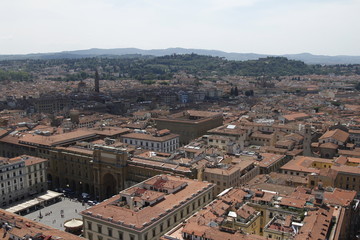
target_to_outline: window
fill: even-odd
[[[130,236],[130,240],[135,240],[135,236],[131,234],[129,234]]]
[[[160,232],[164,231],[163,230],[163,224],[160,224]]]
[[[91,222],[87,222],[88,230],[92,230],[92,223]]]
[[[93,236],[92,233],[88,233],[88,238],[89,240],[93,240]]]
[[[155,237],[156,235],[156,228],[153,228],[152,231],[152,236]]]
[[[120,231],[118,232],[119,236],[119,240],[123,240],[123,232]]]
[[[110,228],[108,228],[108,236],[112,237],[112,229]]]
[[[97,225],[98,231],[98,233],[102,233],[102,226],[101,225]]]

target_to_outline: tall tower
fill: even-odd
[[[95,76],[95,90],[94,88],[95,92],[99,93],[99,81],[100,79],[98,71],[96,69]]]
[[[308,123],[307,125],[306,123],[304,132],[303,149],[303,155],[306,156],[312,156],[311,145],[311,127]]]

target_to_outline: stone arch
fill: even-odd
[[[108,173],[103,176],[103,187],[104,187],[102,191],[104,194],[105,198],[107,198],[112,196],[116,194],[116,188],[117,182],[115,177],[110,173]]]

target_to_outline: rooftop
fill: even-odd
[[[213,184],[167,175],[159,175],[125,190],[105,201],[82,212],[83,216],[96,218],[99,220],[109,222],[116,225],[120,225],[127,228],[131,228],[136,231],[141,231],[155,222],[181,206],[194,197],[203,192],[210,189],[214,186]]]
[[[328,138],[332,138],[342,142],[344,142],[348,139],[349,135],[350,134],[339,129],[334,129],[336,130],[329,130],[319,138],[319,140]]]
[[[86,130],[77,130],[71,132],[60,134],[50,136],[46,136],[31,134],[26,134],[22,135],[19,139],[19,143],[21,143],[31,145],[55,146],[71,143],[83,139],[92,138],[96,137],[96,134],[88,131]]]
[[[46,239],[51,240],[83,240],[85,239],[72,234],[56,229],[50,227],[41,223],[36,222],[20,216],[6,211],[1,209],[0,210],[0,222],[8,223],[11,227],[7,234],[4,233],[4,228],[0,228],[0,240],[11,240],[10,235],[19,236],[21,239],[26,236],[33,237],[38,236],[42,236]]]

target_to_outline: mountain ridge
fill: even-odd
[[[176,47],[178,48],[155,49],[147,50],[136,48],[115,48],[109,49],[95,48],[79,50],[48,53],[15,54],[13,55],[0,55],[0,60],[13,60],[36,59],[47,59],[70,58],[74,59],[78,58],[95,57],[112,57],[128,55],[139,55],[137,54],[148,56],[161,56],[175,54],[189,54],[193,53],[201,55],[205,55],[217,57],[223,57],[229,60],[243,61],[250,60],[255,60],[269,56],[276,56],[285,57],[289,59],[302,61],[307,64],[320,64],[324,65],[347,64],[360,64],[360,56],[339,55],[335,56],[318,55],[307,53],[275,55],[269,54],[245,53],[228,52],[217,50],[182,48]]]

